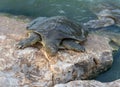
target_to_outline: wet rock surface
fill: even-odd
[[[120,26],[120,10],[118,6],[113,5],[109,2],[105,3],[101,3],[100,5],[99,3],[97,7],[93,5],[91,8],[91,9],[93,12],[97,17],[97,19],[90,20],[86,23],[84,23],[84,25],[91,29],[99,29],[100,27],[100,29],[105,27],[113,25]]]
[[[68,82],[72,80],[86,79],[90,79],[96,76],[100,73],[107,70],[107,69],[111,67],[113,61],[112,54],[112,49],[108,43],[109,43],[109,39],[105,37],[99,36],[94,34],[90,34],[88,37],[87,41],[85,43],[86,52],[84,53],[75,52],[66,50],[62,50],[58,52],[57,56],[47,59],[44,54],[44,50],[39,43],[33,47],[29,47],[24,49],[16,49],[15,44],[27,36],[25,28],[27,24],[28,23],[21,20],[17,20],[12,18],[9,18],[4,16],[0,16],[0,86],[3,87],[53,87],[53,85],[60,83],[64,83]]]

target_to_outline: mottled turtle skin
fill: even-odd
[[[60,49],[69,49],[71,50],[84,52],[85,50],[85,48],[79,44],[82,43],[86,40],[86,38],[88,33],[87,32],[82,26],[74,22],[73,22],[66,17],[62,16],[57,16],[48,18],[44,17],[40,18],[42,17],[40,17],[34,20],[27,26],[27,30],[28,30],[30,34],[28,38],[25,39],[20,41],[17,45],[18,48],[24,48],[32,45],[36,43],[37,42],[43,43],[42,44],[45,50],[48,55],[48,56],[52,56],[56,55],[57,51]]]

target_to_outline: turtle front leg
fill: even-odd
[[[57,53],[60,41],[60,40],[51,39],[47,40],[49,39],[45,39],[45,41],[43,41],[43,45],[48,56],[48,57],[53,56],[55,56]]]
[[[78,43],[77,43],[73,40],[63,40],[62,44],[61,45],[67,49],[69,50],[73,50],[79,52],[84,52],[85,50],[85,48]]]
[[[45,50],[48,56],[55,56],[58,50],[58,46],[57,48],[56,44],[52,43],[47,44],[49,45],[45,45]]]
[[[29,38],[24,39],[19,42],[16,46],[17,48],[21,49],[32,45],[41,40],[40,36],[35,33],[31,33],[29,37]]]

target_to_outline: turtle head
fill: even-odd
[[[26,29],[31,31],[32,29],[34,31],[40,28],[41,24],[45,21],[42,21],[46,19],[46,17],[39,17],[35,19],[27,25]]]
[[[26,27],[26,30],[31,31],[35,31],[37,29],[36,25],[30,24],[29,23]]]
[[[30,31],[34,31],[40,28],[40,23],[36,21],[32,21],[34,22],[30,22],[26,27],[27,30]]]

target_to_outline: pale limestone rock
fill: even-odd
[[[65,84],[58,84],[53,87],[120,87],[120,79],[112,82],[105,83],[102,83],[98,81],[92,80],[85,80],[81,81],[83,80],[73,81],[69,82]]]
[[[0,85],[5,84],[7,81],[9,86],[10,85],[9,87],[12,87],[12,83],[18,86],[16,87],[54,87],[52,86],[58,83],[65,83],[72,80],[83,79],[90,79],[94,77],[100,73],[105,71],[109,68],[111,67],[113,61],[112,54],[112,48],[108,45],[109,39],[104,37],[92,34],[89,35],[87,40],[84,45],[85,45],[86,51],[85,53],[76,52],[64,50],[58,52],[58,54],[54,57],[47,59],[44,54],[44,50],[39,43],[36,46],[23,49],[16,49],[15,44],[25,37],[25,33],[26,33],[25,27],[27,23],[22,21],[2,16],[0,16],[0,70],[1,72],[0,75],[1,76],[0,79],[4,79]],[[7,75],[10,75],[8,79]],[[1,74],[1,73],[5,73],[3,74]],[[13,81],[11,82],[8,81]],[[8,86],[4,86],[7,87],[8,87]]]
[[[15,87],[20,84],[18,84],[18,79],[14,77],[11,77],[13,73],[11,72],[8,73],[4,72],[0,72],[0,87]]]

